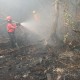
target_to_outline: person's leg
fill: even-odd
[[[13,33],[8,33],[10,38],[11,46],[13,49],[15,46],[13,38]]]
[[[19,47],[16,40],[15,33],[13,31],[12,35],[14,36],[12,36],[15,47],[19,48]]]

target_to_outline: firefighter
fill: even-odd
[[[40,18],[39,14],[35,11],[31,12],[33,13],[33,17],[36,22],[39,22]]]
[[[15,25],[12,21],[12,17],[10,16],[9,15],[6,19],[8,23],[7,24],[7,31],[9,35],[11,43],[12,48],[18,47],[16,40],[15,34],[16,24]]]

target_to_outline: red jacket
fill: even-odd
[[[12,23],[8,23],[7,26],[7,31],[10,32],[14,32],[16,28],[16,25]]]

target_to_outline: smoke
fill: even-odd
[[[55,27],[55,24],[54,26],[56,18],[55,13],[55,3],[54,1],[56,0],[39,0],[41,1],[35,0],[19,0],[13,1],[15,0],[10,0],[4,1],[6,0],[0,0],[0,8],[1,6],[0,10],[2,13],[0,14],[4,13],[3,16],[11,15],[13,17],[13,21],[14,20],[22,23],[20,24],[23,25],[26,30],[27,34],[26,32],[26,36],[28,36],[29,40],[33,42],[34,41],[36,42],[37,39],[37,42],[41,40],[44,40],[42,41],[46,44],[50,43],[51,44],[55,43],[52,41],[48,39],[50,39]],[[62,17],[63,13],[63,7],[61,4],[59,11],[59,16],[57,24],[59,24],[56,26],[58,26],[56,31],[57,35],[59,38],[60,39],[62,40],[63,38],[64,33],[63,29],[64,31],[63,26],[63,15]],[[32,12],[34,11],[35,13]]]
[[[30,35],[32,36],[28,38],[31,40],[35,40],[33,38],[37,39],[38,40],[48,40],[49,36],[50,38],[51,32],[51,27],[53,23],[52,22],[52,16],[53,18],[52,14],[53,16],[52,10],[53,12],[52,7],[52,1],[46,0],[42,1],[44,0],[36,1],[38,0],[16,0],[14,3],[14,0],[10,0],[4,1],[6,0],[0,0],[0,5],[1,7],[0,8],[1,14],[5,19],[8,15],[12,16],[13,20],[18,21],[16,22],[21,22],[21,24],[26,28],[26,32],[28,30],[29,33],[26,34],[27,36]],[[36,14],[33,14],[33,11],[36,11]],[[34,34],[38,36],[39,37],[34,36],[33,34]],[[18,30],[17,34],[19,32]],[[31,32],[32,34],[30,34]]]
[[[26,28],[26,30],[28,30],[36,35],[37,35],[41,38],[40,40],[47,40],[51,34],[51,31],[50,31],[51,30],[51,26],[48,24],[50,20],[48,22],[47,19],[41,19],[42,20],[36,21],[35,19],[29,20],[29,21],[25,21],[20,24]],[[40,17],[43,17],[45,15],[40,13],[41,14]],[[33,36],[33,37],[35,37]],[[32,34],[33,35],[33,34]],[[32,37],[31,37],[32,38]],[[31,40],[31,39],[30,40]]]
[[[49,43],[47,42],[50,37],[52,33],[53,19],[53,14],[54,16],[53,12],[52,8],[53,10],[52,5],[52,3],[51,2],[43,3],[40,1],[38,3],[39,6],[37,7],[40,9],[37,10],[36,8],[31,11],[34,11],[35,11],[35,15],[33,12],[31,12],[31,16],[30,19],[23,22],[20,24],[22,25],[28,30],[39,36],[41,39],[39,40],[43,40],[44,44],[45,44]]]

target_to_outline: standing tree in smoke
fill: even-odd
[[[59,0],[55,0],[54,7],[53,5],[54,9],[54,14],[55,12],[54,16],[55,14],[54,19],[52,31],[51,38],[53,41],[54,42],[56,43],[57,38],[58,38],[56,33],[58,32],[56,32],[58,27],[59,14]]]
[[[58,26],[59,13],[59,0],[55,0],[55,15],[54,28],[54,34],[56,34],[56,30]]]

